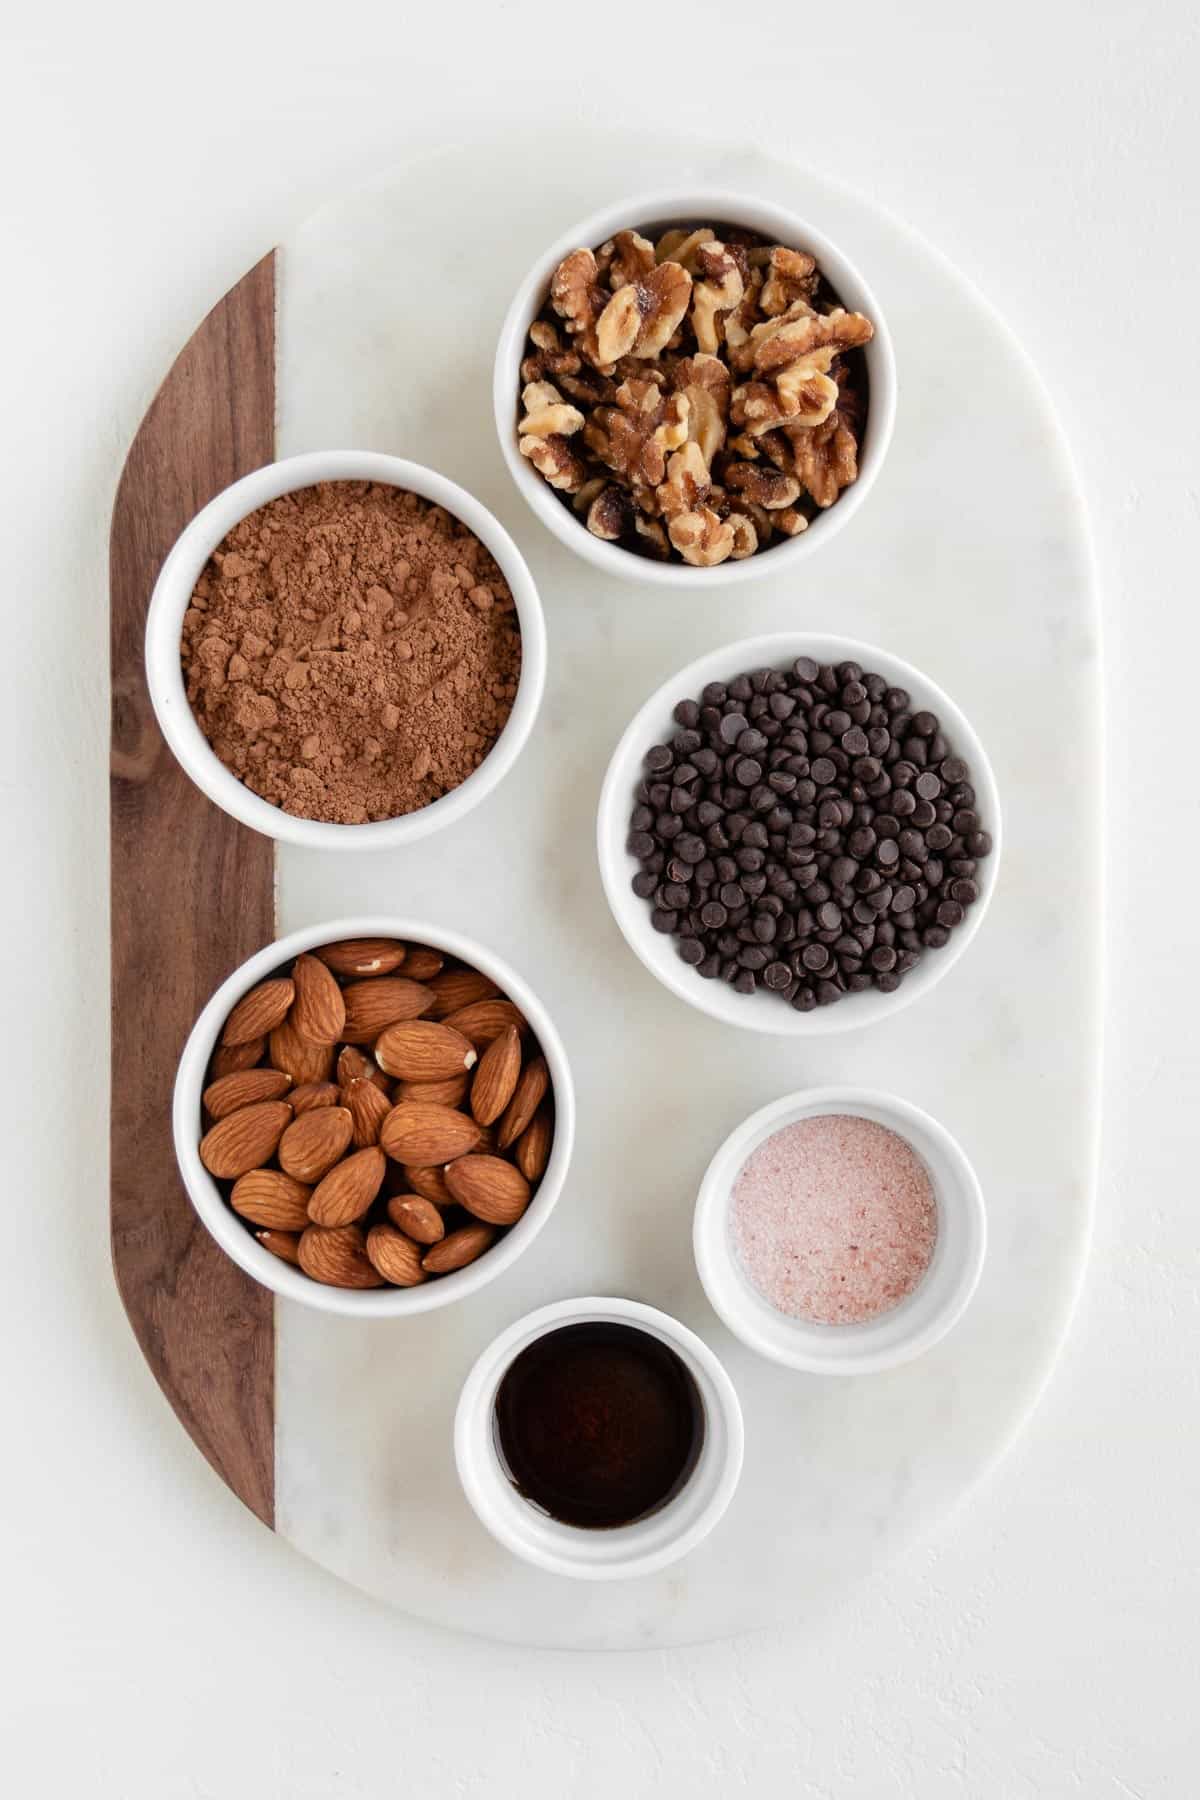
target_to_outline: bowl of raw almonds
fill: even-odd
[[[575,1096],[560,1036],[540,1000],[520,976],[480,943],[422,921],[371,916],[311,926],[263,948],[224,981],[197,1019],[180,1059],[172,1121],[178,1162],[190,1198],[206,1228],[240,1267],[271,1290],[323,1310],[365,1316],[399,1316],[431,1310],[475,1292],[510,1266],[539,1233],[562,1190],[573,1142]]]

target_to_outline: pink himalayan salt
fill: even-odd
[[[871,1120],[831,1113],[803,1119],[774,1133],[746,1160],[733,1186],[731,1223],[734,1245],[751,1283],[778,1311],[816,1324],[866,1323],[893,1308],[916,1287],[929,1265],[937,1236],[937,1208],[931,1180],[923,1163],[905,1139]]]

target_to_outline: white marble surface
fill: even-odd
[[[281,275],[280,455],[337,444],[394,451],[432,464],[476,492],[515,532],[539,581],[549,621],[550,673],[543,717],[520,763],[484,809],[403,855],[337,859],[280,849],[280,928],[360,909],[426,914],[485,938],[527,975],[555,1014],[575,1069],[580,1115],[574,1170],[549,1228],[506,1279],[458,1308],[407,1323],[361,1326],[280,1304],[277,1325],[277,1528],[314,1559],[387,1601],[430,1620],[524,1643],[607,1647],[680,1643],[812,1616],[960,1498],[998,1458],[1038,1397],[1068,1320],[1086,1253],[1098,1119],[1098,676],[1095,610],[1081,510],[1058,430],[1035,377],[1007,331],[946,263],[862,201],[761,156],[670,151],[674,179],[763,192],[820,222],[866,272],[892,324],[902,384],[899,422],[889,462],[860,517],[792,579],[687,600],[605,581],[549,538],[515,496],[491,433],[488,396],[494,338],[509,290],[539,246],[592,206],[642,187],[653,139],[582,138],[528,189],[534,141],[509,134],[433,158],[388,185],[336,203],[285,241]],[[934,993],[889,1023],[809,1047],[724,1029],[665,993],[626,950],[603,904],[592,844],[595,799],[610,750],[635,705],[675,668],[720,642],[787,625],[842,630],[912,659],[959,700],[989,748],[1006,807],[1005,863],[993,909],[971,951]],[[894,1088],[944,1120],[976,1161],[989,1207],[992,1246],[980,1291],[964,1322],[924,1360],[887,1375],[837,1383],[790,1374],[741,1350],[709,1311],[692,1268],[688,1227],[697,1182],[717,1141],[744,1114],[793,1087],[838,1079]],[[678,1314],[724,1356],[746,1408],[747,1472],[731,1510],[707,1545],[662,1577],[589,1591],[528,1569],[497,1548],[469,1512],[455,1479],[449,1431],[457,1390],[474,1356],[500,1327],[536,1303],[584,1291],[627,1293]]]

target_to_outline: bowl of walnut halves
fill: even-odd
[[[820,231],[775,205],[729,193],[651,195],[617,204],[573,227],[541,257],[518,291],[502,330],[493,377],[499,440],[514,478],[534,511],[563,543],[609,573],[679,586],[781,573],[830,537],[860,507],[882,464],[892,433],[897,385],[892,345],[878,305],[853,263]]]

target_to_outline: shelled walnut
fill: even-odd
[[[634,229],[618,231],[600,247],[571,250],[554,271],[541,315],[531,325],[521,372],[518,448],[593,535],[642,555],[705,567],[748,556],[798,535],[855,480],[867,404],[867,375],[862,352],[875,333],[870,319],[842,307],[810,254],[739,230],[683,221],[652,240]]]

